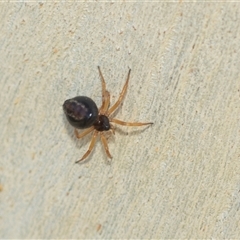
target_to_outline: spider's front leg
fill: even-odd
[[[98,65],[99,74],[101,79],[102,87],[102,105],[99,109],[99,113],[103,115],[105,114],[108,109],[108,108],[110,104],[110,94],[106,89],[106,84],[103,76],[99,66]]]
[[[124,97],[126,94],[127,89],[129,80],[130,78],[131,69],[129,69],[128,75],[126,81],[126,82],[123,88],[117,101],[112,107],[111,106],[107,112],[107,114],[108,116],[115,111],[122,102]]]

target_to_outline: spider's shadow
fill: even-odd
[[[146,125],[145,127],[141,127],[144,129],[139,129],[135,130],[131,129],[132,130],[127,129],[129,130],[123,130],[121,129],[125,127],[130,128],[134,128],[130,126],[123,126],[119,127],[119,125],[114,125],[115,131],[121,135],[130,136],[134,136],[139,134],[143,132],[148,129],[151,125]]]

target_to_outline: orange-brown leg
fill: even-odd
[[[103,101],[103,105],[100,107],[99,112],[100,114],[105,115],[105,114],[107,111],[109,107],[110,101],[110,93],[107,91],[106,90]]]
[[[111,123],[110,125],[110,130],[113,134],[114,136],[115,134],[115,129],[113,125]]]
[[[87,151],[80,160],[76,161],[76,163],[77,163],[83,160],[90,154],[92,150],[95,145],[97,139],[98,133],[98,132],[96,129],[92,137],[91,142]]]
[[[76,128],[74,129],[75,135],[78,139],[79,139],[85,136],[94,130],[94,126],[93,126],[88,129],[80,133],[78,132]]]
[[[103,76],[99,66],[98,65],[98,69],[102,84],[102,98],[104,96],[106,89],[106,84]]]
[[[101,80],[102,86],[102,105],[99,110],[100,114],[104,114],[108,108],[110,103],[110,95],[108,91],[106,89],[106,84],[103,76],[99,66],[98,65],[98,69]]]
[[[104,147],[106,153],[109,158],[112,158],[111,154],[110,154],[107,142],[107,140],[101,131],[100,136],[101,140]]]
[[[116,119],[111,119],[110,122],[113,122],[120,125],[129,126],[140,126],[154,124],[151,122],[146,123],[134,122],[126,122]]]
[[[119,98],[115,104],[108,110],[107,114],[108,116],[116,110],[121,103],[126,93],[127,89],[130,76],[131,70],[130,68],[128,74],[126,81],[126,82],[123,88],[121,93],[120,94]]]

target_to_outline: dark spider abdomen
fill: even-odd
[[[104,115],[99,115],[97,120],[94,124],[94,126],[97,131],[108,131],[110,129],[110,125],[108,117]]]
[[[63,105],[63,109],[70,124],[76,128],[82,129],[91,127],[97,121],[98,117],[98,109],[95,103],[91,98],[83,96],[77,96],[77,97],[70,99],[66,100]]]

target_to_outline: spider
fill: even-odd
[[[71,99],[66,100],[63,105],[63,109],[69,123],[75,128],[74,130],[75,134],[78,139],[82,138],[88,134],[93,132],[91,140],[89,147],[87,151],[80,160],[76,161],[77,163],[86,159],[93,149],[95,145],[98,135],[99,135],[107,156],[112,159],[108,146],[107,140],[103,132],[111,130],[113,134],[115,133],[114,128],[111,123],[127,126],[140,126],[154,124],[151,122],[146,123],[136,122],[127,122],[111,117],[111,115],[119,106],[122,102],[127,90],[129,80],[131,71],[130,68],[127,77],[126,82],[122,90],[118,99],[113,106],[109,107],[110,105],[110,93],[106,89],[106,84],[103,76],[99,66],[98,65],[98,69],[101,80],[102,88],[102,106],[98,109],[95,102],[91,98],[84,96],[78,96]],[[80,134],[76,129],[87,129],[82,132]]]

